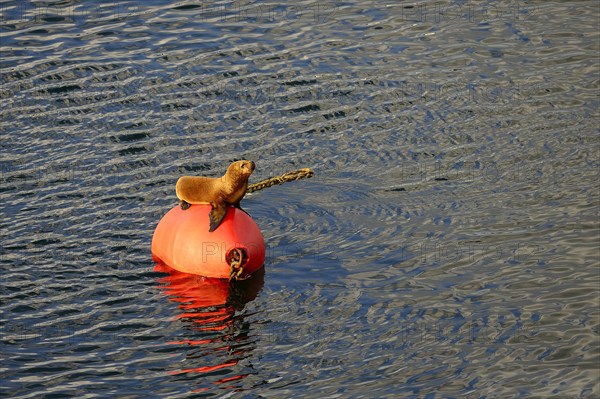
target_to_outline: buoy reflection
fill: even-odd
[[[258,270],[248,279],[231,283],[227,280],[210,278],[184,273],[171,268],[162,262],[155,265],[155,271],[168,274],[158,279],[159,287],[171,301],[176,302],[182,312],[175,318],[184,324],[183,333],[189,337],[168,343],[172,345],[181,345],[186,347],[186,367],[169,372],[174,375],[200,373],[206,375],[210,373],[221,375],[225,374],[224,369],[234,370],[239,361],[249,356],[254,346],[248,339],[249,325],[239,313],[246,304],[256,298],[264,283],[264,267]],[[220,383],[229,383],[245,378],[249,373],[234,375],[227,375],[213,382]]]

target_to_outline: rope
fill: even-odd
[[[309,168],[302,168],[304,169],[295,170],[284,174],[280,176],[270,178],[248,186],[247,193],[262,190],[262,189],[287,182],[296,180],[304,178],[309,178],[313,176],[314,172]]]
[[[283,183],[300,179],[312,177],[314,173],[310,168],[304,168],[302,169],[296,170],[289,172],[277,177],[273,177],[248,186],[247,192],[254,192],[274,185],[283,184]],[[229,280],[239,280],[243,272],[244,263],[245,263],[247,255],[244,250],[235,247],[228,256],[227,263],[231,266]]]

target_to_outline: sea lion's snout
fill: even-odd
[[[252,161],[243,161],[240,166],[242,170],[243,170],[247,173],[250,174],[254,171],[255,167],[255,163]]]

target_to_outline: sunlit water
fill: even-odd
[[[43,6],[33,2],[1,1],[1,260],[1,394],[11,398],[93,397],[400,397],[433,398],[527,397],[593,398],[599,395],[599,275],[598,2],[403,2],[245,3],[60,1]],[[268,250],[264,272],[236,286],[174,272],[152,262],[150,246],[153,230],[164,213],[177,203],[173,187],[180,174],[221,175],[233,159],[253,159],[258,167],[250,182],[302,167],[314,168],[315,177],[247,195],[242,204],[262,229]]]

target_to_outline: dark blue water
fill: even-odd
[[[599,7],[597,2],[443,2],[203,3],[192,1],[67,1],[53,2],[1,1],[0,5],[1,241],[1,392],[10,398],[183,397],[352,397],[462,398],[529,397],[592,398],[600,394],[599,158]],[[266,268],[251,279],[231,285],[166,270],[152,261],[150,246],[154,227],[176,202],[174,183],[183,174],[219,176],[233,159],[253,159],[258,166],[251,183],[301,167],[313,168],[316,177],[248,194],[242,204],[262,229],[267,247]]]

